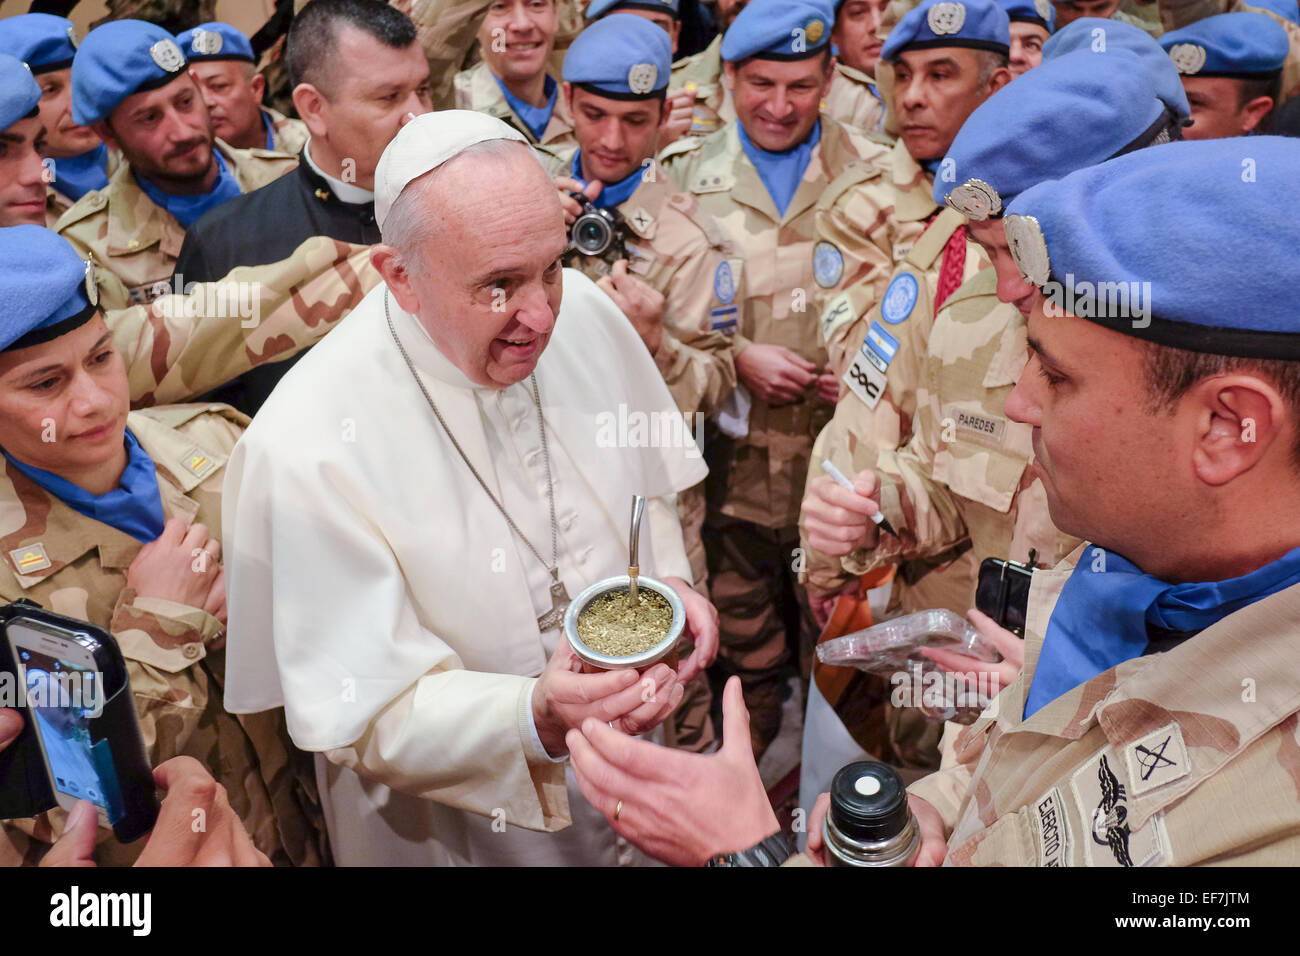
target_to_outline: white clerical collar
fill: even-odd
[[[469,379],[436,345],[418,318],[402,309],[390,291],[385,289],[388,307],[396,331],[414,366],[422,373],[455,387],[478,391],[500,391],[497,387],[477,383]]]
[[[357,205],[364,205],[374,201],[374,195],[373,191],[363,189],[352,183],[345,182],[323,171],[314,160],[311,154],[311,140],[310,137],[302,153],[303,157],[310,169],[326,181],[337,198],[343,203]]]

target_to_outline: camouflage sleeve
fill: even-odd
[[[816,216],[816,245],[814,249],[814,274],[819,276],[814,295],[814,306],[821,318],[821,331],[832,369],[841,375],[847,368],[854,350],[844,341],[857,320],[881,300],[893,268],[892,249],[889,226],[892,203],[887,195],[886,183],[877,178],[857,185],[832,202],[819,207]],[[841,259],[836,281],[823,284],[823,277],[828,280],[834,276],[816,257],[829,255]]]
[[[812,592],[825,593],[839,590],[852,581],[855,577],[843,567],[841,559],[827,555],[809,546],[801,508],[799,525],[802,554],[804,564],[800,579]],[[807,485],[824,473],[820,465],[827,457],[826,445],[833,442],[836,428],[835,419],[819,434],[813,445],[805,487],[805,497],[807,493]]]
[[[945,836],[951,836],[956,827],[966,803],[973,775],[970,765],[962,763],[930,774],[916,781],[907,788],[908,794],[923,799],[938,811],[943,821]]]
[[[418,39],[424,51],[430,67],[431,94],[434,110],[452,108],[454,99],[453,82],[456,73],[460,71],[491,5],[491,0],[392,0],[392,6],[409,16],[416,25]]]
[[[262,266],[237,268],[219,282],[197,284],[186,296],[166,295],[147,305],[107,313],[106,319],[127,366],[133,408],[178,402],[205,392],[264,362],[284,359],[317,341],[359,302],[381,279],[369,260],[369,249],[315,236],[300,245],[288,259]]]
[[[875,453],[874,467],[881,481],[881,512],[902,537],[884,534],[879,537],[877,547],[871,551],[860,550],[843,558],[843,569],[854,574],[864,574],[879,567],[913,559],[935,557],[949,550],[969,535],[952,491],[933,478],[934,460],[945,428],[931,366],[927,371],[926,380],[917,393],[918,407],[912,423],[912,436],[904,446],[896,450],[883,448]]]

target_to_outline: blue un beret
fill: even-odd
[[[0,229],[0,351],[27,347],[52,340],[75,329],[89,320],[96,310],[98,295],[91,268],[64,238],[42,226],[24,224]]]
[[[1138,56],[1158,96],[1180,120],[1190,118],[1190,107],[1177,69],[1170,69],[1172,63],[1160,44],[1145,31],[1131,24],[1109,19],[1093,18],[1080,18],[1065,26],[1045,42],[1042,51],[1042,63],[1078,51],[1086,51],[1101,56],[1116,50],[1126,50]],[[1111,69],[1103,64],[1098,67],[1103,70]]]
[[[1079,315],[1125,334],[1192,351],[1250,358],[1300,360],[1300,326],[1296,319],[1294,290],[1300,283],[1300,267],[1293,252],[1300,243],[1300,176],[1300,140],[1275,136],[1252,136],[1172,143],[1135,152],[1029,189],[1012,203],[1003,221],[1013,256],[1025,277],[1040,287],[1051,281],[1071,283],[1076,295],[1074,313],[1105,311],[1110,292],[1097,291],[1090,307],[1078,308],[1084,282],[1099,290],[1131,290],[1139,290],[1150,311],[1137,320],[1130,309],[1123,315]],[[1231,237],[1231,258],[1225,259],[1223,237]]]
[[[71,75],[73,121],[80,125],[89,125],[107,118],[120,103],[134,93],[158,88],[185,74],[186,60],[173,36],[161,27],[141,20],[125,19],[106,23],[90,31],[75,54]]]
[[[1249,0],[1248,6],[1260,10],[1266,10],[1294,23],[1300,26],[1300,3],[1295,0]]]
[[[963,47],[987,50],[1008,55],[1010,48],[1009,15],[993,0],[925,0],[905,15],[891,31],[882,48],[881,59],[890,62],[907,50],[946,47]]]
[[[1240,12],[1211,16],[1164,35],[1158,40],[1181,74],[1214,77],[1254,78],[1281,71],[1288,54],[1290,43],[1286,30],[1268,15],[1260,13]]]
[[[829,44],[835,17],[831,0],[752,0],[741,11],[724,34],[720,52],[722,60],[734,63],[753,57],[776,60],[797,60],[819,55]]]
[[[40,13],[29,13],[0,20],[0,51],[14,56],[28,64],[34,75],[70,67],[76,50],[75,29],[71,21],[62,17]]]
[[[630,9],[638,9],[656,12],[665,12],[670,14],[675,18],[679,18],[679,0],[594,0],[588,5],[585,16],[589,19],[594,20],[612,12]]]
[[[1035,24],[1044,28],[1050,35],[1055,29],[1055,10],[1050,0],[998,0],[999,4],[1008,15],[1011,22],[1021,22]]]
[[[562,75],[565,81],[588,88],[600,95],[618,99],[645,99],[662,95],[668,86],[671,70],[671,39],[664,30],[644,18],[628,14],[611,14],[587,26],[572,43],[564,59]]]
[[[1118,48],[1109,55],[1106,70],[1099,70],[1096,56],[1083,50],[1048,61],[1004,87],[975,109],[958,132],[934,181],[934,199],[977,221],[998,216],[1019,194],[1043,181],[1055,179],[1151,143],[1181,124],[1166,109],[1135,54]]]
[[[41,90],[27,65],[15,57],[5,54],[0,54],[0,130],[6,129],[19,120],[37,115],[41,96]]]
[[[250,41],[240,30],[226,23],[212,21],[183,32],[175,38],[188,62],[220,60],[240,60],[254,63],[255,59]]]

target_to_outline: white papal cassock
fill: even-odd
[[[385,324],[382,285],[287,374],[233,452],[226,470],[224,536],[229,612],[226,706],[237,714],[284,706],[296,744],[315,753],[335,858],[341,864],[611,864],[635,858],[582,796],[566,767],[541,752],[529,717],[532,688],[562,632],[538,633],[536,618],[552,607],[549,573],[509,528],[446,437],[414,382]],[[643,573],[691,579],[672,496],[702,480],[706,467],[685,429],[664,426],[677,411],[642,341],[607,296],[579,273],[565,269],[563,302],[554,331],[537,367],[555,488],[561,577],[571,597],[600,578],[627,572],[627,531],[632,494],[649,497],[640,548]],[[537,413],[528,379],[502,391],[474,385],[437,349],[419,322],[388,298],[400,339],[466,454],[544,559],[551,558],[551,526]]]

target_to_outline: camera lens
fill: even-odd
[[[589,213],[578,218],[574,223],[571,234],[572,242],[583,255],[595,256],[602,255],[610,246],[612,239],[612,231],[610,226],[601,216]]]

